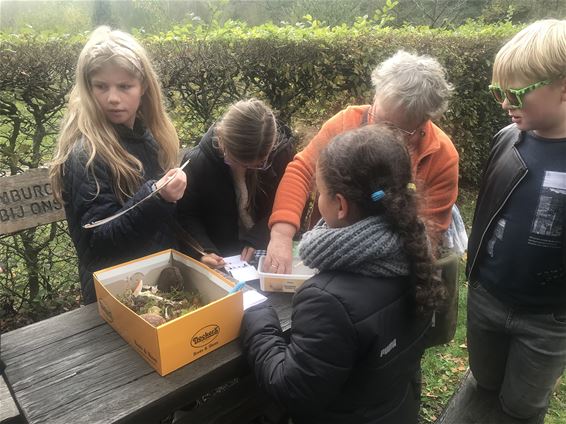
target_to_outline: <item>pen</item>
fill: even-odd
[[[106,218],[91,222],[83,225],[83,228],[88,229],[94,228],[101,225],[105,224],[123,215],[136,207],[143,202],[155,195],[172,181],[178,173],[186,167],[190,161],[190,158],[182,164],[173,175],[169,176],[166,181],[162,186],[155,190],[151,192],[145,197],[136,203],[126,209]]]

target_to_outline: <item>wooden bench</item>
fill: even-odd
[[[199,407],[185,413],[178,422],[246,422],[261,411],[268,413],[268,406],[274,407],[263,393],[259,393],[244,361],[237,340],[166,377],[159,377],[98,315],[95,304],[1,335],[0,355],[8,365],[6,376],[24,416],[20,415],[4,380],[0,378],[0,424],[24,422],[24,417],[30,422],[111,422],[115,420],[136,422],[142,416],[144,422],[159,418],[234,378],[239,378],[238,382]],[[0,236],[41,225],[65,220],[64,209],[53,197],[46,167],[27,171],[17,176],[3,177],[0,192]],[[537,421],[516,421],[502,412],[496,394],[478,390],[472,375],[468,370],[437,422],[439,424],[530,424]],[[275,303],[284,329],[290,328],[290,295],[279,294],[270,296]],[[448,320],[447,334],[452,333],[456,323]],[[449,266],[450,274],[456,272]]]
[[[198,400],[199,407],[185,413],[178,422],[234,422],[234,416],[240,422],[246,422],[276,407],[258,390],[242,355],[240,344],[237,340],[165,377],[161,377],[109,326],[99,316],[96,303],[7,333],[0,336],[0,357],[6,364],[5,379],[0,378],[1,423],[36,422],[62,423],[158,422],[166,418],[174,410]],[[15,176],[3,177],[0,192],[0,236],[6,236],[19,231],[64,220],[64,207],[54,199],[46,168],[38,168]],[[290,327],[291,295],[274,293],[269,297],[280,317],[282,327],[286,332]],[[209,394],[231,381],[235,383],[205,402],[200,401],[205,394]],[[259,289],[259,282],[251,283]]]
[[[0,236],[4,236],[40,225],[61,221],[65,219],[64,209],[62,205],[54,199],[47,168],[37,168],[18,175],[1,178],[0,201]],[[3,377],[0,375],[0,424],[25,422],[21,416]],[[4,352],[4,348],[0,346],[0,355]]]
[[[47,422],[51,424],[128,422],[135,423],[158,423],[165,419],[174,411],[231,381],[237,381],[232,389],[213,397],[201,407],[189,412],[189,416],[200,417],[196,422],[229,423],[237,415],[239,422],[248,422],[272,407],[264,395],[259,392],[243,356],[239,340],[234,341],[179,369],[164,377],[159,376],[142,357],[123,340],[99,315],[96,304],[92,304],[4,334],[0,338],[3,359],[7,366],[5,372],[7,382],[26,421],[30,423]],[[277,312],[284,332],[290,328],[291,305],[292,294],[269,293],[269,299]],[[252,285],[260,286],[256,280]]]
[[[493,391],[487,391],[477,387],[477,383],[469,369],[468,369],[459,385],[442,414],[436,422],[438,424],[542,424],[544,419],[537,417],[527,420],[514,419],[502,411],[497,392]]]
[[[15,424],[22,423],[25,421],[22,420],[17,407],[7,386],[3,376],[0,376],[0,424]]]

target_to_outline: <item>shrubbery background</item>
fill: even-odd
[[[370,74],[374,66],[400,49],[434,56],[446,67],[449,80],[455,88],[451,106],[439,125],[452,137],[460,154],[460,179],[462,185],[473,186],[478,184],[491,136],[508,122],[507,118],[488,93],[492,61],[499,47],[520,28],[509,23],[487,25],[471,22],[452,30],[421,27],[381,28],[383,23],[360,17],[353,25],[341,25],[330,28],[307,16],[301,24],[276,26],[269,24],[251,27],[244,23],[228,21],[221,25],[190,24],[157,34],[135,33],[149,51],[158,69],[170,111],[184,146],[191,146],[232,101],[253,96],[264,99],[279,111],[281,118],[302,134],[316,129],[324,121],[349,104],[371,103],[372,95]],[[89,34],[72,35],[40,32],[29,29],[13,34],[0,34],[0,176],[13,175],[48,163],[51,158],[59,125],[73,81],[76,59]],[[78,281],[74,250],[66,234],[65,223],[59,223],[19,233],[13,236],[0,236],[0,260],[8,266],[9,272],[0,278],[0,323],[4,329],[23,324],[78,305]]]

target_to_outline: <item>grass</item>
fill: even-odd
[[[454,339],[448,344],[427,349],[422,361],[423,377],[423,384],[421,414],[422,421],[426,423],[433,423],[440,415],[459,383],[468,366],[468,358],[466,342],[466,310],[467,288],[463,271],[465,264],[462,260],[460,266],[460,275],[458,323]]]
[[[466,306],[468,287],[464,272],[465,266],[465,257],[460,261],[459,294],[459,316],[455,337],[450,343],[428,349],[425,354],[422,361],[423,375],[423,390],[422,394],[421,423],[434,423],[442,412],[459,383],[468,366],[468,355],[466,341]],[[545,421],[546,424],[560,424],[566,422],[566,371],[553,395]],[[457,202],[468,231],[471,225],[475,204],[476,194],[474,190],[462,188]]]
[[[459,295],[459,320],[454,340],[448,344],[428,349],[423,359],[423,383],[421,417],[421,423],[434,423],[442,412],[460,381],[468,366],[468,355],[466,343],[466,317],[467,281],[464,274],[465,258],[460,262]],[[546,419],[546,424],[557,424],[566,423],[566,372],[552,397]],[[473,189],[460,188],[460,195],[457,202],[469,233],[475,206],[476,193]],[[15,328],[51,315],[40,309],[40,318],[28,310],[20,310],[14,313],[15,320],[13,322],[0,315],[0,326],[4,331],[11,326]],[[59,312],[78,306],[78,288],[67,292],[70,301],[61,302],[65,308]],[[43,302],[43,308],[48,307],[47,303]]]

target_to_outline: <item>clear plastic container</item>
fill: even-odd
[[[293,259],[292,274],[280,274],[264,272],[262,270],[265,257],[263,256],[259,259],[258,268],[258,272],[260,279],[260,287],[262,291],[275,292],[285,292],[294,293],[304,282],[315,274],[316,270],[310,268],[304,265],[298,257]]]

